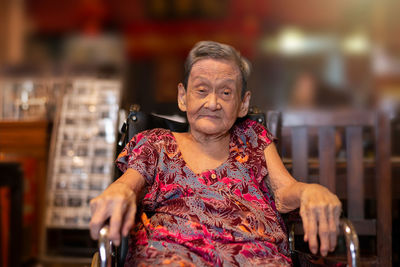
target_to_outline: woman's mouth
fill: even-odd
[[[207,115],[200,115],[200,117],[209,118],[214,119],[218,119],[219,117],[215,115],[209,115],[205,114]]]

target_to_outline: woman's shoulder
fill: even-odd
[[[254,133],[259,134],[265,131],[267,131],[265,127],[261,124],[253,120],[249,119],[245,119],[236,123],[235,124],[233,128],[234,133],[238,134],[242,134],[247,135]]]
[[[261,124],[253,120],[249,119],[244,120],[239,122],[234,125],[233,130],[233,134],[239,138],[242,142],[247,143],[253,144],[255,146],[259,146],[261,142],[267,145],[276,140],[276,138]]]
[[[147,143],[151,145],[156,145],[160,143],[165,143],[165,142],[173,140],[173,136],[172,132],[168,129],[158,128],[153,128],[155,129],[151,129],[140,132],[133,136],[133,137],[130,141],[130,143],[134,143],[136,145],[141,145]]]
[[[160,139],[172,136],[172,132],[168,129],[160,128],[155,128],[146,130],[140,132],[134,136],[138,137],[153,138]]]

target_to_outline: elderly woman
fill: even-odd
[[[110,217],[110,238],[119,245],[121,233],[125,237],[134,226],[138,196],[142,190],[146,189],[139,221],[132,233],[130,250],[127,257],[127,265],[152,266],[158,265],[181,266],[244,266],[256,265],[269,266],[282,266],[291,265],[286,234],[280,213],[288,212],[299,207],[304,227],[304,237],[313,253],[318,251],[317,234],[320,239],[320,253],[325,255],[336,246],[336,237],[341,205],[337,197],[320,185],[297,182],[286,170],[278,154],[271,135],[262,125],[250,120],[236,120],[247,115],[251,95],[246,86],[250,70],[249,64],[232,46],[209,41],[198,43],[190,52],[185,64],[185,82],[178,84],[178,107],[186,113],[190,127],[187,133],[178,133],[163,129],[155,129],[143,132],[133,137],[119,156],[116,163],[125,173],[99,196],[91,201],[92,217],[90,225],[92,238],[97,239],[99,230],[105,221]]]

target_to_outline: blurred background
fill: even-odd
[[[38,75],[63,75],[79,71],[98,71],[120,76],[123,80],[123,106],[128,107],[130,103],[140,103],[145,110],[161,113],[177,113],[177,108],[175,104],[177,83],[182,80],[183,59],[195,42],[202,40],[213,40],[228,43],[239,49],[253,64],[254,71],[250,81],[250,87],[253,92],[253,104],[263,109],[280,108],[293,105],[297,90],[309,91],[310,99],[303,99],[304,105],[313,98],[314,104],[332,106],[345,103],[359,107],[372,107],[382,101],[394,109],[400,97],[398,88],[400,71],[400,38],[397,33],[400,25],[396,10],[400,4],[393,0],[346,0],[328,1],[308,0],[299,2],[294,0],[277,1],[261,0],[223,0],[219,1],[205,0],[131,0],[72,0],[66,1],[34,0],[1,0],[0,49],[1,68],[6,72],[17,66]],[[328,93],[333,97],[320,97]]]
[[[25,193],[24,227],[27,238],[25,263],[38,258],[41,240],[40,230],[45,216],[45,200],[49,154],[59,98],[65,88],[74,87],[73,77],[96,77],[120,82],[117,98],[121,99],[120,108],[128,109],[132,103],[139,104],[144,111],[170,115],[180,114],[176,104],[177,84],[182,80],[184,58],[195,43],[202,40],[211,40],[231,44],[252,62],[253,70],[249,83],[252,94],[252,104],[262,110],[294,108],[298,109],[355,107],[364,109],[381,108],[390,113],[393,121],[399,121],[400,88],[400,17],[397,13],[400,8],[400,0],[338,0],[332,1],[310,0],[218,0],[0,0],[0,122],[4,123],[0,131],[0,160],[14,159],[21,162],[30,186]],[[399,142],[393,137],[394,147],[399,147]],[[2,199],[7,202],[7,193],[3,192]],[[65,243],[74,242],[56,236]],[[394,130],[400,131],[399,122]]]

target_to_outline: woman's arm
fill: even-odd
[[[289,173],[286,169],[281,160],[274,144],[270,144],[264,151],[267,166],[269,174],[269,184],[274,194],[276,206],[279,212],[285,213],[300,207],[300,214],[303,222],[304,234],[304,240],[309,242],[310,250],[314,253],[318,252],[318,246],[317,233],[320,238],[320,253],[325,256],[328,251],[333,251],[336,245],[339,221],[339,217],[341,212],[341,204],[337,196],[333,194],[326,188],[317,184],[307,184],[296,181]]]
[[[109,217],[110,219],[110,232],[109,237],[113,242],[114,244],[119,245],[121,233],[124,236],[128,235],[129,231],[133,226],[136,212],[136,204],[137,196],[144,186],[145,180],[139,172],[133,169],[129,169],[117,180],[110,185],[101,195],[91,200],[90,205],[92,216],[89,226],[92,238],[97,239],[101,228]]]

